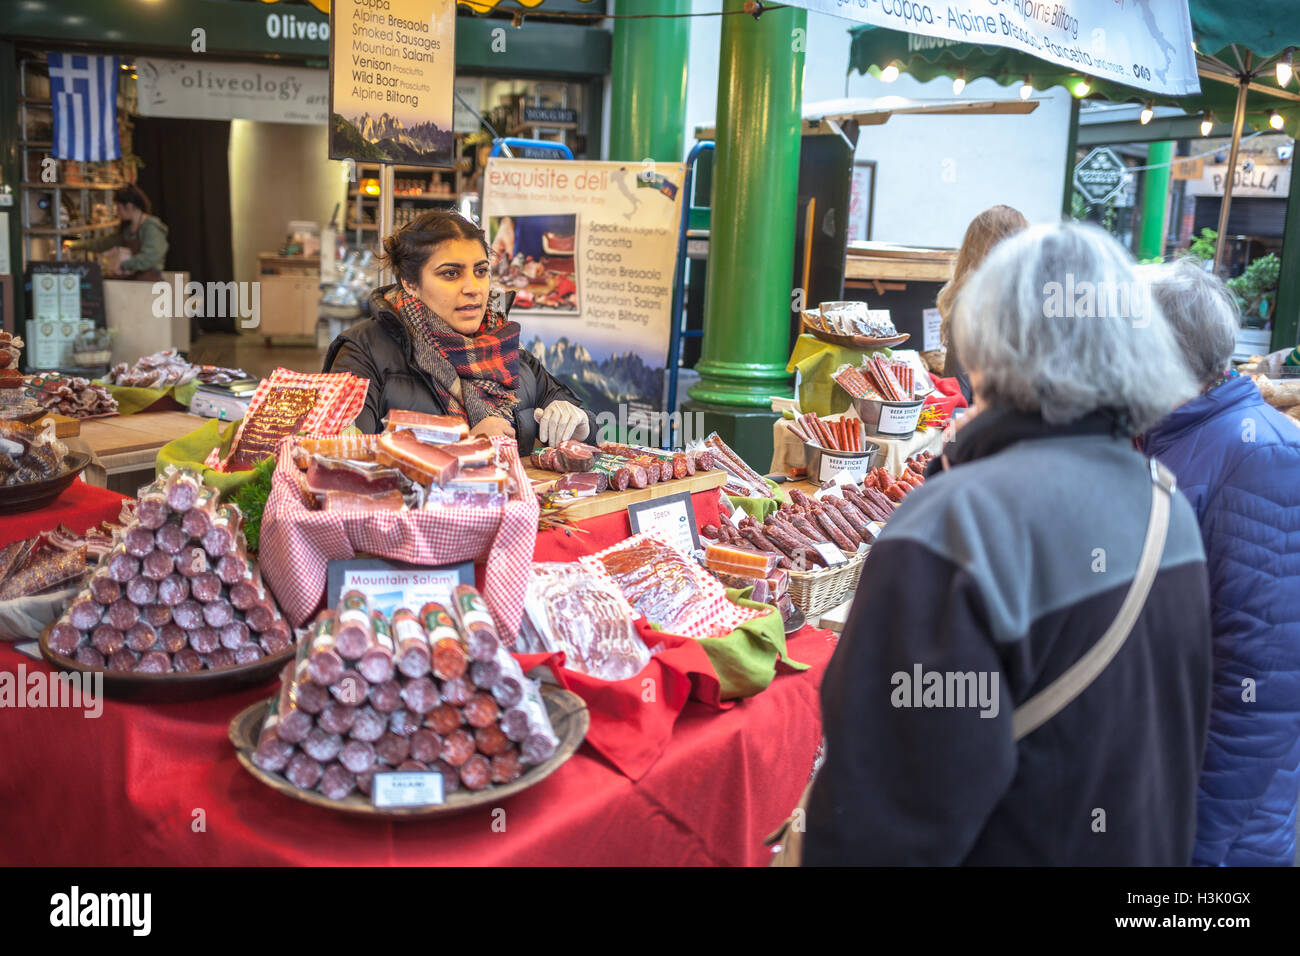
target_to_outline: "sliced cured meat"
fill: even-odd
[[[457,472],[458,460],[437,445],[427,444],[416,437],[416,433],[409,430],[385,432],[380,438],[376,457],[381,463],[394,467],[413,480],[424,485],[443,485],[455,477]]]
[[[456,416],[437,415],[401,410],[390,410],[385,419],[387,430],[416,429],[428,436],[426,440],[439,443],[450,443],[468,438],[468,425],[465,420]]]

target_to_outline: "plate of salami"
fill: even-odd
[[[70,452],[63,459],[61,470],[52,476],[26,482],[0,487],[0,514],[10,514],[35,510],[51,503],[62,494],[90,462],[91,456],[84,452]]]
[[[51,631],[62,622],[56,621],[46,627],[39,638],[39,648],[44,658],[54,667],[63,671],[103,675],[104,695],[120,699],[135,699],[160,702],[203,699],[256,686],[273,680],[284,664],[293,658],[296,649],[291,645],[276,654],[265,654],[250,663],[200,670],[150,673],[112,669],[85,663],[59,653],[50,646]]]
[[[498,725],[490,723],[471,735],[475,723],[470,707],[465,710],[471,725],[448,730],[437,722],[450,707],[437,707],[406,737],[387,729],[373,745],[355,730],[343,735],[325,732],[326,714],[322,712],[318,725],[295,747],[275,738],[268,743],[286,748],[278,761],[258,759],[270,736],[274,737],[279,696],[250,706],[233,718],[227,733],[241,765],[260,782],[286,796],[323,808],[354,814],[395,819],[424,818],[453,815],[484,806],[496,806],[502,800],[542,782],[562,766],[579,748],[591,724],[586,703],[576,693],[545,683],[538,690],[557,744],[546,760],[520,771],[518,754],[528,752],[528,739],[519,744],[503,743],[504,750],[486,744]],[[445,795],[443,803],[414,806],[376,807],[357,785],[364,778],[366,790],[375,772],[433,772],[442,774]],[[468,769],[475,765],[491,766],[494,780],[499,762],[514,764],[510,782],[489,784],[471,791],[463,781],[472,779]],[[377,754],[396,746],[405,754],[395,767],[380,763]],[[312,783],[310,790],[290,781],[309,765],[310,772],[299,781]],[[454,755],[460,737],[466,738],[468,755]],[[405,711],[398,709],[382,726],[391,727]],[[326,795],[332,786],[348,795],[336,799]],[[285,765],[282,773],[265,769],[258,764]],[[330,747],[337,758],[327,757],[318,747]],[[459,770],[442,757],[459,760]],[[483,754],[485,750],[497,752],[490,760]],[[430,758],[427,764],[416,759],[422,756]],[[500,724],[509,732],[508,720]],[[510,734],[510,741],[524,735]]]

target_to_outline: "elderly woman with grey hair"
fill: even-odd
[[[807,800],[802,855],[806,864],[1187,865],[1196,828],[1195,797],[1206,733],[1210,671],[1209,601],[1200,535],[1190,505],[1133,449],[1132,438],[1196,392],[1170,330],[1135,278],[1129,255],[1097,227],[1067,224],[1033,228],[1000,242],[964,288],[956,305],[952,331],[982,409],[961,431],[947,455],[954,466],[918,487],[895,512],[867,558],[849,618],[820,690],[827,752]]]
[[[1222,281],[1189,263],[1142,269],[1198,381],[1202,393],[1174,410],[1144,436],[1143,449],[1172,470],[1197,515],[1205,548],[1210,590],[1214,670],[1209,737],[1197,794],[1197,832],[1194,863],[1210,865],[1291,865],[1295,859],[1297,795],[1300,790],[1300,428],[1265,402],[1253,380],[1228,371],[1238,325],[1237,310]]]

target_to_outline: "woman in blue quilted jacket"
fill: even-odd
[[[1295,856],[1297,797],[1300,786],[1300,427],[1266,403],[1254,381],[1229,370],[1238,325],[1236,307],[1221,281],[1188,262],[1142,270],[1204,390],[1201,395],[1178,407],[1145,435],[1144,450],[1174,471],[1179,486],[1196,510],[1204,542],[1211,594],[1214,672],[1209,734],[1197,795],[1197,832],[1193,861],[1202,865],[1292,865]]]

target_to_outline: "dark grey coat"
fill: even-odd
[[[384,418],[392,408],[434,414],[447,414],[430,376],[416,365],[411,344],[401,321],[385,297],[391,286],[375,291],[369,300],[372,317],[345,331],[331,343],[324,362],[324,371],[349,371],[370,381],[366,402],[356,421],[357,427],[368,434],[382,431]],[[580,403],[570,390],[549,374],[531,353],[521,347],[519,354],[518,404],[513,422],[521,454],[531,454],[537,439],[537,425],[533,411],[557,401],[566,401],[580,407]],[[595,420],[588,411],[588,439],[594,441],[597,436]]]

